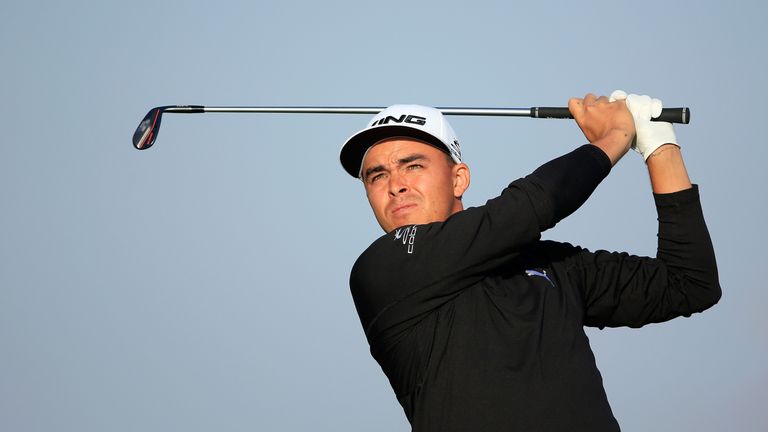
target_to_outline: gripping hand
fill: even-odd
[[[627,94],[621,90],[615,90],[610,97],[610,101],[620,100],[624,100],[633,117],[636,131],[636,138],[632,148],[642,155],[645,161],[655,151],[664,144],[673,144],[679,146],[671,123],[665,122],[651,121],[651,118],[655,118],[660,115],[662,108],[662,102],[658,99],[654,99],[646,95]]]

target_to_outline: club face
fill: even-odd
[[[133,136],[133,144],[136,149],[143,150],[152,146],[156,140],[160,125],[163,111],[165,107],[158,107],[151,109],[140,123]]]

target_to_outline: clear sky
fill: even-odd
[[[588,330],[614,413],[625,431],[677,431],[768,430],[768,371],[768,296],[761,274],[766,262],[765,127],[767,10],[764,2],[666,1],[518,2],[508,1],[330,2],[147,2],[3,2],[0,13],[0,431],[52,431],[408,431],[408,424],[383,373],[370,355],[348,290],[347,279],[352,262],[381,232],[368,207],[361,185],[343,172],[337,160],[340,143],[366,123],[368,116],[206,114],[165,116],[158,141],[150,151],[135,151],[129,140],[148,108],[160,105],[383,105],[410,103],[438,106],[564,106],[569,97],[620,89],[659,96],[667,106],[689,106],[692,124],[675,128],[693,180],[700,185],[703,205],[717,255],[724,298],[709,312],[639,329]],[[478,206],[542,163],[585,142],[573,121],[452,117],[474,179],[465,203]],[[654,255],[656,216],[641,157],[627,154],[583,208],[543,236],[589,247]]]

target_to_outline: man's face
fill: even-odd
[[[404,225],[421,224],[445,220],[452,214],[463,209],[460,199],[469,184],[469,170],[465,164],[455,164],[448,160],[448,156],[437,148],[408,138],[393,138],[376,143],[368,152],[363,162],[362,177],[368,199],[377,220],[386,233]]]

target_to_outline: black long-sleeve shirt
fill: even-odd
[[[640,326],[698,312],[716,303],[720,295],[713,250],[700,208],[697,187],[676,193],[654,196],[659,216],[659,245],[656,259],[603,251],[593,252],[563,243],[539,241],[540,233],[578,208],[610,170],[610,162],[597,148],[588,145],[545,165],[526,178],[515,181],[498,196],[482,206],[458,212],[443,222],[402,227],[378,239],[359,257],[352,270],[350,281],[353,297],[373,355],[385,372],[414,431],[618,431],[618,425],[612,414],[583,326]]]

